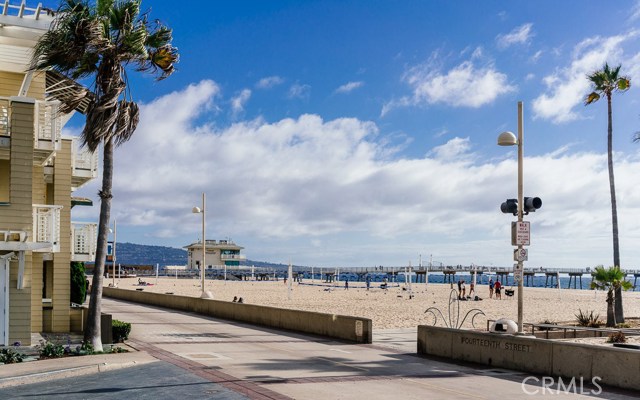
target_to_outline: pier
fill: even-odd
[[[408,273],[415,277],[414,283],[426,283],[430,274],[442,275],[442,282],[452,284],[457,282],[461,276],[471,276],[475,273],[479,284],[487,284],[490,275],[494,280],[499,280],[505,285],[517,285],[513,273],[513,267],[480,266],[476,265],[466,266],[461,265],[449,266],[438,262],[437,264],[417,266],[388,266],[329,268],[292,266],[293,280],[299,282],[310,279],[317,280],[326,283],[335,283],[346,280],[354,282],[364,282],[368,279],[375,277],[374,281],[386,281],[390,283],[404,283],[404,275]],[[545,277],[544,287],[561,289],[560,280],[561,275],[569,278],[568,285],[565,280],[566,288],[583,289],[589,287],[583,285],[583,276],[593,279],[594,270],[590,267],[584,268],[563,268],[525,267],[523,274],[523,286],[533,286],[535,277]],[[278,280],[286,278],[288,274],[287,266],[277,267],[229,266],[214,266],[206,269],[206,276],[211,279],[244,280]],[[165,275],[173,275],[183,277],[190,277],[199,276],[199,270],[167,270]],[[633,285],[635,291],[640,275],[640,269],[623,269],[625,279],[633,277]]]

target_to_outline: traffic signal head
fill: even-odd
[[[524,200],[524,211],[527,215],[530,212],[534,212],[542,206],[542,200],[538,197],[525,197]]]
[[[542,206],[542,200],[537,197],[524,197],[524,201],[523,214],[527,214],[530,212],[534,212]],[[501,204],[500,208],[503,213],[510,213],[514,215],[518,215],[518,203],[517,199],[508,199]]]
[[[503,213],[512,213],[513,215],[517,215],[518,207],[517,199],[507,199],[506,201],[501,204],[500,208]]]

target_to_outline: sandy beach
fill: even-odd
[[[411,284],[413,298],[409,298],[409,292],[404,285],[390,286],[387,290],[381,289],[379,283],[373,283],[367,292],[364,282],[351,282],[348,291],[344,287],[344,283],[330,284],[319,281],[306,280],[302,283],[292,283],[290,299],[288,285],[281,281],[234,281],[206,280],[206,290],[211,292],[215,300],[232,301],[234,297],[242,297],[245,303],[344,315],[358,316],[372,319],[374,329],[387,329],[413,327],[422,324],[433,324],[434,317],[424,311],[431,306],[438,309],[449,319],[449,298],[451,291],[450,284]],[[580,311],[600,314],[600,320],[606,321],[606,293],[602,291],[524,287],[524,323],[530,323],[575,321],[575,315]],[[488,285],[477,285],[477,293],[482,301],[457,301],[452,304],[452,315],[459,315],[460,321],[472,309],[481,310],[485,315],[475,317],[475,326],[479,328],[486,327],[487,319],[495,320],[501,318],[517,320],[517,295],[507,298],[503,293],[502,300],[490,299]],[[200,279],[178,279],[166,277],[146,277],[141,279],[151,285],[140,286],[137,278],[115,280],[119,288],[131,290],[142,289],[146,292],[169,293],[179,295],[199,297],[201,293]],[[625,318],[640,318],[640,292],[627,291],[623,294]],[[469,317],[462,327],[472,327]],[[109,279],[104,279],[105,287],[113,282]],[[437,325],[444,326],[442,318],[438,318]]]

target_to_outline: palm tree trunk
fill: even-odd
[[[84,341],[91,344],[95,351],[103,351],[101,336],[101,303],[103,288],[103,279],[104,275],[110,214],[112,194],[111,195],[113,170],[113,143],[111,139],[104,143],[103,160],[103,172],[102,189],[99,194],[101,199],[101,206],[99,222],[96,255],[87,322],[84,334]]]
[[[617,207],[613,163],[613,140],[612,117],[612,111],[611,94],[607,94],[608,110],[608,133],[607,138],[608,154],[608,169],[610,186],[610,190],[612,213],[613,254],[614,262],[614,267],[620,269],[621,267],[619,249],[619,239],[618,228]],[[615,290],[615,315],[617,322],[621,323],[624,322],[624,316],[622,298],[622,291],[620,287]]]

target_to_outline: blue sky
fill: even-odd
[[[132,94],[142,107],[142,119],[133,139],[117,150],[112,215],[118,219],[118,241],[181,247],[199,238],[200,218],[189,211],[207,193],[207,238],[234,238],[250,259],[322,266],[416,265],[420,256],[449,264],[512,265],[509,226],[514,217],[500,213],[498,205],[508,197],[517,197],[516,149],[496,146],[498,133],[517,130],[517,100],[525,103],[525,195],[542,197],[544,208],[526,218],[533,224],[528,266],[591,266],[612,264],[611,220],[606,163],[606,104],[602,101],[586,108],[581,101],[590,90],[585,76],[606,63],[623,65],[622,73],[631,77],[632,89],[614,97],[614,139],[622,267],[640,267],[640,219],[638,178],[640,145],[632,142],[633,133],[640,130],[640,19],[640,2],[618,1],[604,12],[599,1],[541,1],[325,1],[143,2],[143,7],[174,30],[174,42],[182,55],[175,74],[161,83],[131,73]],[[98,220],[98,179],[76,193],[94,199],[95,207],[74,210],[74,220]],[[77,134],[83,119],[75,117],[66,128],[66,134]]]

